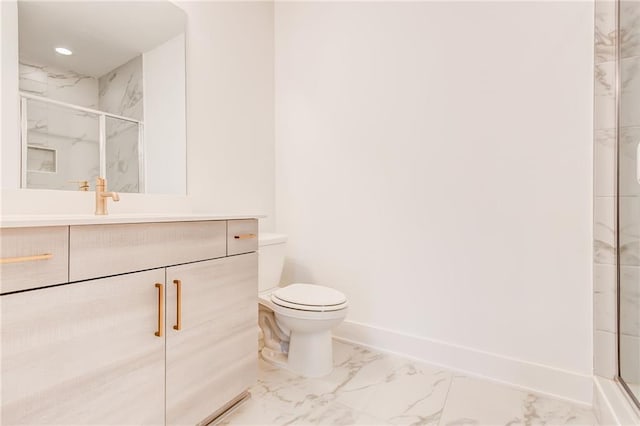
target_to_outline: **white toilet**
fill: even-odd
[[[263,345],[260,352],[264,360],[307,377],[319,377],[329,374],[333,368],[331,329],[343,321],[347,312],[347,300],[344,294],[336,290],[319,285],[295,283],[284,287],[279,287],[285,254],[286,235],[278,234],[259,234],[259,325],[261,330]]]

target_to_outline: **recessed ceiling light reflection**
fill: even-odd
[[[74,53],[70,50],[66,48],[62,47],[56,47],[55,50],[58,53],[62,55],[68,56],[73,54]]]

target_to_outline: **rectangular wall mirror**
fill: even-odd
[[[81,1],[77,2],[33,1],[18,1],[20,122],[22,155],[21,186],[25,188],[68,190],[86,190],[85,180],[92,190],[97,176],[107,177],[109,189],[117,192],[164,194],[186,194],[185,57],[185,34],[186,16],[182,10],[168,1],[124,2]]]

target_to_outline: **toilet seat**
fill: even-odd
[[[318,312],[337,311],[347,308],[347,300],[344,294],[334,289],[317,285],[296,283],[279,289],[271,294],[271,301],[275,304],[282,307],[303,311]]]

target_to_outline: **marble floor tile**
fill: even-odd
[[[473,378],[456,376],[453,380],[442,418],[441,425],[584,425],[593,425],[597,424],[593,411],[589,408],[572,404],[562,401],[492,382]]]
[[[536,395],[491,382],[454,375],[451,371],[394,355],[382,353],[367,348],[335,341],[334,346],[334,370],[329,376],[316,379],[304,378],[260,361],[258,382],[250,390],[253,397],[221,421],[225,425],[441,425],[474,424],[479,425],[536,424],[595,424],[595,418],[590,410],[561,401]]]

